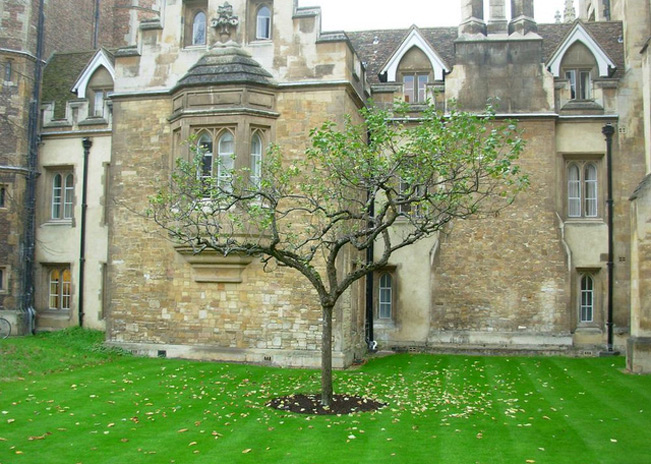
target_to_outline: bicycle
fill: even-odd
[[[0,339],[4,339],[8,338],[11,332],[11,325],[9,321],[7,319],[0,317]]]

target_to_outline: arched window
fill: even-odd
[[[192,38],[191,45],[206,45],[206,14],[202,11],[198,11],[194,16],[192,24]]]
[[[234,166],[235,144],[233,135],[230,131],[226,131],[219,137],[218,148],[218,154],[219,158],[218,163],[218,174],[217,178],[218,184],[221,188],[227,191],[231,191],[232,173]]]
[[[597,185],[597,167],[592,163],[585,164],[584,172],[585,194],[585,213],[586,217],[597,217],[598,214],[597,209],[598,204]]]
[[[259,188],[261,183],[261,174],[262,176],[261,168],[263,147],[263,143],[260,134],[256,131],[253,135],[251,141],[251,152],[250,156],[251,166],[250,180],[252,185],[256,188]]]
[[[70,309],[71,305],[71,275],[69,267],[64,267],[62,268],[54,269],[50,271],[49,288],[49,309]]]
[[[581,276],[580,297],[580,322],[585,323],[594,322],[594,310],[595,306],[594,295],[594,281],[592,276],[585,274]]]
[[[62,214],[62,175],[58,173],[54,175],[53,182],[52,196],[51,209],[51,215],[52,219],[60,219]]]
[[[51,219],[73,219],[74,195],[74,177],[72,173],[55,173],[53,177],[52,186],[51,213]]]
[[[259,8],[256,17],[256,39],[271,39],[271,11],[268,6],[263,6]]]
[[[390,319],[392,316],[392,298],[393,292],[392,277],[388,272],[381,275],[379,282],[379,299],[378,318],[383,319]]]
[[[213,144],[211,136],[207,133],[203,132],[200,136],[198,140],[197,145],[198,152],[201,157],[201,169],[200,176],[203,180],[213,176]]]
[[[575,163],[568,166],[568,217],[581,217],[581,185],[580,172],[578,167]]]
[[[598,170],[595,162],[571,162],[567,168],[567,183],[568,217],[575,218],[595,218],[599,216],[598,201]]]
[[[74,192],[74,179],[73,174],[70,173],[65,176],[64,189],[64,198],[63,219],[71,219],[73,216]]]

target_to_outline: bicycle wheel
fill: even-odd
[[[6,339],[10,334],[11,330],[11,326],[8,320],[4,319],[5,318],[0,318],[0,339]]]

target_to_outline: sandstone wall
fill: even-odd
[[[478,220],[456,221],[442,236],[432,275],[431,328],[429,343],[483,343],[565,344],[570,331],[568,257],[562,239],[553,195],[558,187],[555,171],[554,119],[535,119],[520,121],[520,128],[524,129],[527,146],[521,160],[522,169],[530,175],[531,187],[517,198],[514,204],[497,217],[485,217]]]
[[[147,200],[168,176],[172,146],[168,117],[172,111],[170,99],[162,97],[155,100],[118,98],[114,104],[114,128],[111,194],[114,204],[110,219],[109,276],[111,283],[108,340],[147,354],[165,351],[166,355],[206,359],[221,359],[317,366],[320,361],[321,312],[316,294],[307,280],[295,271],[278,267],[269,272],[256,260],[245,266],[241,274],[241,283],[197,282],[194,269],[153,224],[140,215],[148,206]],[[275,142],[284,147],[289,161],[303,156],[308,130],[320,124],[330,115],[341,115],[353,109],[346,87],[329,91],[285,91],[278,94],[277,111],[283,115],[282,123],[278,123]],[[363,337],[363,321],[357,313],[351,314],[350,306],[360,301],[357,287],[344,297],[335,314],[334,365],[341,367],[351,362]]]

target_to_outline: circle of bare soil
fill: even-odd
[[[321,415],[332,415],[347,414],[361,412],[371,412],[379,409],[385,406],[385,404],[374,400],[354,395],[347,395],[337,394],[333,395],[332,402],[330,407],[324,407],[321,403],[320,394],[297,394],[283,397],[275,398],[268,402],[267,405],[279,410],[302,414]]]

